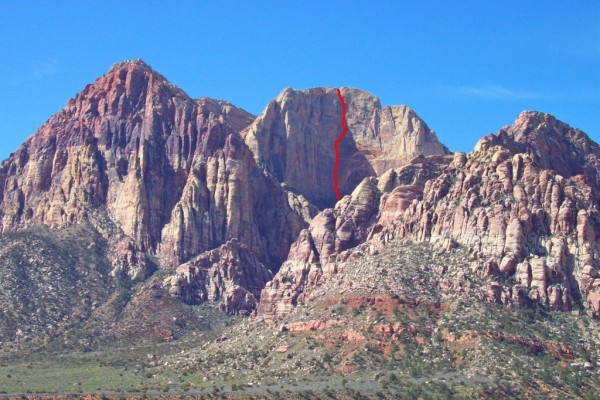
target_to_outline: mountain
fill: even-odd
[[[337,200],[333,187],[333,172],[335,158],[334,143],[341,133],[342,108],[336,89],[330,88],[318,88],[299,91],[288,88],[272,101],[256,120],[241,133],[256,158],[256,162],[281,182],[285,182],[289,190],[303,195],[312,203],[321,208],[333,206]],[[350,88],[341,88],[340,91],[346,103],[348,134],[340,144],[339,188],[342,195],[351,193],[365,177],[382,175],[388,169],[400,166],[418,155],[448,154],[449,150],[439,143],[435,135],[413,110],[405,106],[382,107],[378,98],[366,92]]]
[[[70,100],[0,166],[0,386],[10,393],[31,390],[63,392],[65,381],[90,391],[197,388],[199,394],[261,381],[281,395],[298,384],[320,388],[306,398],[323,398],[329,381],[344,397],[397,398],[400,392],[409,397],[580,397],[600,389],[597,377],[600,304],[599,250],[600,222],[600,147],[584,133],[543,112],[523,111],[513,124],[482,138],[471,153],[451,153],[417,114],[407,106],[383,106],[375,95],[353,88],[284,89],[257,117],[223,100],[190,97],[140,59],[120,62]],[[342,131],[342,98],[346,107],[348,132],[340,143],[339,186],[342,198],[338,201],[334,188],[335,143]],[[115,379],[100,383],[91,376],[74,374],[83,365]],[[278,395],[256,391],[258,398]]]
[[[341,105],[335,89],[313,89],[302,92],[287,89],[257,118],[227,102],[205,98],[193,99],[140,59],[115,64],[106,74],[84,88],[0,166],[0,230],[7,235],[37,226],[47,226],[58,230],[83,223],[108,241],[107,261],[112,267],[111,274],[144,281],[158,268],[177,269],[163,284],[171,294],[191,303],[225,300],[224,308],[232,312],[253,310],[262,289],[286,258],[291,244],[323,204],[334,204],[333,180],[334,142],[341,132]],[[349,192],[363,177],[380,173],[385,165],[397,165],[418,154],[448,153],[414,112],[405,107],[381,107],[377,98],[357,89],[342,89],[348,105],[349,134],[341,149],[341,193]]]
[[[119,231],[126,244],[113,247],[114,269],[141,280],[153,271],[149,257],[157,257],[162,267],[174,267],[204,252],[226,244],[230,239],[243,240],[246,251],[253,252],[265,268],[274,269],[287,253],[287,249],[306,222],[288,206],[288,194],[275,182],[265,177],[256,166],[251,153],[239,135],[239,131],[253,121],[252,115],[226,102],[209,99],[192,99],[139,59],[114,65],[108,72],[68,102],[65,108],[53,116],[8,159],[1,164],[0,177],[2,232],[8,233],[34,225],[43,225],[59,228],[88,221],[100,231],[106,231],[107,223]]]
[[[597,195],[600,147],[582,132],[572,128],[549,115],[535,112],[523,112],[514,124],[480,140],[473,153],[415,158],[403,167],[390,170],[380,177],[365,179],[351,195],[317,215],[292,246],[287,260],[262,294],[259,312],[269,319],[275,319],[289,312],[291,308],[304,302],[323,281],[342,271],[349,260],[375,253],[394,238],[433,243],[442,251],[458,246],[467,249],[462,279],[472,276],[485,277],[488,283],[485,292],[476,294],[479,298],[521,308],[536,302],[556,311],[584,307],[597,317],[600,310],[600,281],[598,277],[598,207],[600,199]],[[463,290],[459,282],[452,282],[447,289],[457,288]]]

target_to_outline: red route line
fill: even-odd
[[[339,188],[338,178],[339,160],[339,150],[338,146],[341,141],[347,133],[346,118],[346,105],[340,89],[336,89],[342,105],[342,121],[341,119],[342,132],[340,136],[336,139],[334,147],[335,147],[335,153],[334,176],[334,189],[336,193],[338,201],[341,199]]]

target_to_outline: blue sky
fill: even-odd
[[[349,1],[212,1],[36,1],[24,2],[0,0],[0,156],[2,160],[87,84],[106,72],[114,62],[140,57],[193,97],[207,96],[227,100],[256,114],[286,86],[301,89],[318,86],[352,86],[377,94],[384,105],[403,104],[411,106],[452,150],[471,151],[478,138],[512,122],[521,110],[531,109],[549,112],[600,141],[600,1],[530,1]]]

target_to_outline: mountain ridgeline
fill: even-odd
[[[120,62],[70,100],[0,166],[0,230],[6,239],[43,226],[45,236],[78,226],[102,243],[102,270],[113,277],[143,284],[159,273],[160,281],[153,287],[186,304],[218,303],[224,311],[275,320],[285,317],[296,307],[310,301],[312,293],[344,271],[349,262],[373,257],[399,240],[430,243],[440,255],[460,247],[466,254],[459,272],[450,274],[439,290],[460,292],[480,301],[524,308],[537,304],[552,310],[581,310],[597,317],[600,312],[600,285],[598,255],[600,232],[600,147],[584,133],[542,112],[521,112],[515,123],[481,139],[472,153],[451,153],[413,110],[405,106],[381,106],[378,98],[358,89],[340,88],[347,106],[348,133],[340,145],[339,186],[343,197],[338,203],[333,185],[334,143],[341,132],[342,107],[335,88],[285,89],[257,117],[227,102],[207,98],[193,99],[140,60]],[[4,268],[0,292],[19,274],[18,268]],[[0,318],[6,338],[17,333],[5,311]],[[6,309],[14,309],[22,297],[2,296]],[[466,284],[472,276],[486,284],[476,288]],[[107,296],[91,296],[100,309]],[[79,276],[76,285],[86,286],[86,278]],[[84,318],[96,318],[89,309]],[[140,301],[139,292],[131,301]]]

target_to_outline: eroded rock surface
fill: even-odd
[[[378,178],[379,201],[368,206],[369,222],[363,224],[371,251],[397,238],[434,242],[440,250],[449,249],[457,245],[464,246],[470,253],[464,263],[473,273],[490,281],[486,300],[519,306],[536,302],[556,310],[568,310],[581,304],[597,316],[600,285],[598,277],[598,197],[596,193],[600,148],[583,133],[546,114],[524,111],[513,125],[481,140],[472,154],[456,153],[453,158],[437,158],[431,175],[424,177],[419,184],[395,182],[392,176],[400,173],[395,170]],[[319,282],[343,269],[344,261],[350,257],[363,257],[362,250],[341,246],[339,228],[345,224],[346,216],[340,212],[344,204],[356,202],[356,191],[332,209],[325,210],[313,220],[308,230],[302,232],[281,270],[263,292],[258,310],[267,318],[276,318],[289,312],[290,308],[302,302]],[[371,181],[365,180],[360,187],[369,186]],[[450,291],[456,285],[449,283],[447,287]]]
[[[433,242],[441,252],[460,245],[469,251],[465,264],[472,273],[489,280],[484,299],[520,307],[535,302],[560,311],[583,305],[594,315],[600,315],[600,285],[598,257],[600,170],[600,147],[583,133],[543,113],[523,112],[512,125],[482,139],[471,154],[450,154],[423,121],[407,106],[382,107],[377,97],[357,89],[341,88],[347,107],[348,134],[340,144],[340,188],[345,197],[337,203],[333,187],[334,143],[341,132],[341,103],[335,88],[285,89],[258,118],[226,102],[206,98],[194,100],[139,59],[117,64],[70,101],[0,166],[0,232],[13,233],[39,224],[63,230],[66,226],[89,223],[106,241],[112,274],[143,280],[159,266],[175,270],[163,284],[171,293],[190,303],[218,300],[227,312],[251,311],[259,301],[258,313],[275,319],[306,300],[315,287],[343,270],[346,261],[366,257],[396,239]],[[444,282],[447,290],[459,290],[460,282]]]
[[[218,248],[204,253],[188,262],[181,265],[176,269],[176,274],[165,279],[163,285],[171,295],[182,299],[189,304],[199,304],[206,301],[222,300],[221,307],[224,311],[230,312],[243,311],[249,312],[253,310],[263,287],[273,276],[270,270],[258,260],[255,254],[237,240],[231,240]]]
[[[362,257],[366,255],[355,247],[367,241],[369,236],[381,231],[381,225],[375,225],[379,221],[394,220],[396,213],[402,214],[410,204],[422,197],[422,191],[426,182],[440,174],[442,169],[452,161],[452,156],[432,156],[428,157],[416,157],[406,166],[391,170],[378,179],[373,177],[367,178],[358,186],[350,196],[346,196],[332,209],[326,209],[315,217],[308,228],[301,232],[296,242],[292,245],[288,258],[272,281],[267,284],[261,295],[261,299],[258,309],[259,314],[268,319],[275,319],[290,312],[294,306],[305,301],[316,287],[339,272],[348,260]],[[386,205],[394,211],[380,212],[381,204]]]
[[[253,153],[257,163],[281,182],[285,182],[293,192],[304,195],[310,202],[322,208],[333,206],[337,200],[333,186],[333,171],[335,159],[334,143],[342,132],[341,124],[342,112],[341,103],[335,88],[317,88],[300,91],[287,88],[269,104],[263,112],[242,134]],[[438,142],[434,132],[407,106],[382,107],[378,98],[366,92],[350,88],[342,88],[341,92],[346,103],[348,132],[340,144],[339,188],[342,194],[350,194],[365,177],[382,175],[388,169],[402,166],[417,155],[448,154],[448,150]]]
[[[163,267],[175,267],[206,251],[216,248],[233,238],[242,241],[254,255],[270,268],[275,268],[285,259],[290,245],[316,211],[304,198],[291,196],[279,183],[266,176],[257,167],[252,154],[238,133],[254,120],[252,115],[226,102],[206,98],[194,100],[139,59],[117,64],[67,103],[66,107],[53,116],[0,166],[0,231],[8,232],[39,224],[57,228],[88,221],[111,240],[114,274],[123,273],[142,280],[155,267],[148,262],[146,254],[158,256]]]

